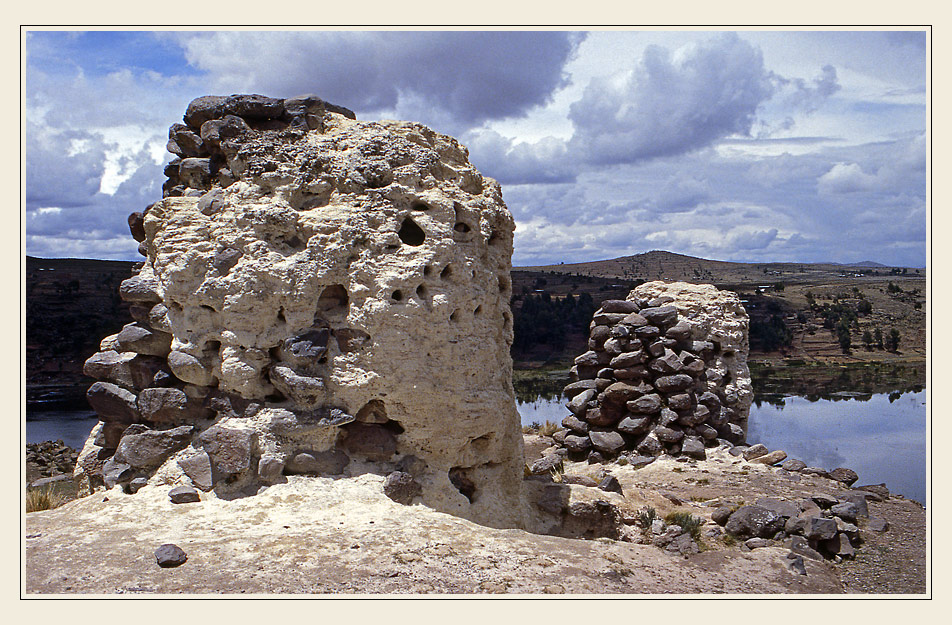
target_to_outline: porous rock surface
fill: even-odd
[[[650,282],[636,287],[625,300],[605,300],[592,321],[588,351],[578,357],[571,371],[571,382],[564,391],[571,414],[562,421],[563,429],[554,436],[570,457],[595,462],[616,458],[651,457],[664,453],[704,460],[707,447],[716,446],[718,438],[737,444],[745,441],[749,408],[754,394],[747,364],[749,319],[738,296],[706,284]]]
[[[310,96],[282,100],[258,96],[207,97],[191,102],[182,123],[170,128],[169,150],[179,156],[166,169],[165,197],[128,220],[146,260],[138,274],[123,283],[119,294],[132,304],[135,322],[102,342],[101,352],[88,360],[85,373],[98,379],[87,396],[101,418],[81,453],[75,475],[91,489],[103,483],[104,465],[129,465],[130,436],[188,426],[163,445],[151,443],[166,454],[120,472],[119,484],[146,476],[152,483],[189,484],[223,493],[252,493],[287,474],[354,475],[369,471],[386,474],[401,466],[412,466],[422,490],[417,502],[490,525],[517,526],[523,462],[522,441],[511,381],[510,263],[514,223],[496,182],[476,172],[459,142],[415,123],[397,121],[359,122],[350,111]]]

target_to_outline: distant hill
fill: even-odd
[[[783,282],[790,283],[811,283],[821,281],[870,276],[911,275],[925,276],[925,269],[903,268],[892,268],[870,261],[852,264],[822,263],[744,263],[710,260],[664,251],[655,250],[646,253],[606,260],[552,265],[520,267],[516,269],[524,271],[571,274],[575,275],[628,280],[681,280],[691,282],[706,282],[729,285]]]

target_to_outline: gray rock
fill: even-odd
[[[187,445],[194,430],[193,426],[182,426],[167,430],[148,430],[131,434],[127,433],[122,436],[116,451],[116,457],[120,459],[136,469],[149,469],[158,467],[173,453],[183,448]]]
[[[856,514],[857,518],[862,517],[869,517],[867,498],[863,493],[851,493],[841,496],[841,500],[851,503],[856,506],[857,510]]]
[[[702,439],[696,436],[685,436],[682,442],[681,449],[681,453],[686,456],[699,460],[706,460],[706,451]]]
[[[114,456],[103,462],[102,471],[103,480],[107,488],[111,488],[118,484],[129,481],[134,475],[129,465],[116,459]]]
[[[811,467],[809,466],[801,469],[800,473],[807,475],[815,475],[820,477],[829,478],[829,472],[821,467]]]
[[[684,533],[679,535],[669,542],[665,547],[665,551],[669,553],[675,553],[684,556],[699,553],[700,550],[697,544],[689,534]]]
[[[623,313],[607,313],[603,312],[599,313],[597,311],[593,318],[595,325],[613,326],[625,319],[627,315]]]
[[[756,505],[752,506],[748,505],[739,508],[731,514],[725,526],[725,530],[730,534],[744,538],[753,537],[770,538],[784,527],[783,517],[772,511]]]
[[[119,352],[109,350],[96,353],[84,362],[83,374],[98,380],[111,383],[127,388],[131,388],[135,385],[130,364],[138,355],[133,352]]]
[[[884,483],[873,485],[869,485],[853,486],[853,490],[869,492],[874,493],[879,496],[883,500],[888,500],[890,496],[889,490]]]
[[[201,500],[198,491],[189,486],[182,485],[174,488],[169,491],[169,497],[172,503],[177,504],[198,502]]]
[[[223,143],[240,136],[251,131],[250,127],[241,117],[234,115],[227,115],[219,119],[210,120],[203,123],[200,130],[201,139],[209,151],[220,154],[228,150],[223,150]],[[182,175],[180,165],[180,176]]]
[[[622,493],[622,488],[618,480],[614,476],[610,475],[604,478],[598,485],[598,488],[604,491]]]
[[[562,478],[562,484],[571,484],[594,488],[597,487],[597,482],[593,479],[587,476],[581,475],[564,475]]]
[[[639,349],[622,353],[612,358],[609,364],[614,369],[633,367],[644,363],[647,357],[644,351],[639,348]]]
[[[194,189],[208,189],[211,185],[212,170],[211,159],[207,158],[184,158],[179,166],[179,177],[185,186]]]
[[[663,426],[658,426],[653,429],[654,434],[658,439],[658,440],[664,443],[675,443],[681,440],[684,436],[684,432],[679,429],[675,429]]]
[[[169,354],[171,347],[171,335],[167,333],[150,329],[136,323],[125,325],[117,336],[117,341],[122,351],[164,357]]]
[[[562,536],[577,538],[597,538],[601,537],[614,538],[619,537],[619,531],[623,524],[621,520],[622,516],[616,507],[609,502],[601,500],[590,502],[575,502],[570,504],[566,510],[561,532]]]
[[[695,430],[697,434],[701,436],[701,438],[708,441],[713,440],[717,438],[717,430],[713,427],[706,424],[695,425]]]
[[[792,558],[790,559],[789,564],[790,569],[794,572],[801,575],[807,575],[805,564],[803,558],[799,555],[794,554]]]
[[[722,506],[715,509],[712,513],[711,517],[714,522],[721,526],[725,525],[733,511],[731,507],[726,506]]]
[[[818,561],[822,561],[824,559],[822,555],[811,547],[807,539],[801,536],[793,536],[788,541],[786,545],[793,553],[811,559]]]
[[[323,378],[300,375],[287,365],[275,364],[269,368],[269,378],[271,382],[282,394],[291,399],[299,406],[306,409],[319,407],[324,404],[326,397],[326,390]]]
[[[661,410],[662,404],[661,397],[655,393],[651,393],[626,402],[627,407],[629,411],[635,414],[656,414]]]
[[[682,411],[692,409],[694,402],[692,395],[688,393],[678,393],[668,397],[668,407],[673,410],[678,411]]]
[[[562,467],[563,461],[561,457],[554,454],[544,455],[530,465],[530,472],[534,475],[544,475]]]
[[[769,451],[767,447],[762,444],[756,444],[749,447],[743,454],[744,459],[749,461],[756,458],[766,455]]]
[[[858,480],[858,476],[856,472],[847,468],[840,467],[833,469],[830,473],[830,477],[839,482],[849,485],[853,484]]]
[[[636,447],[638,453],[645,456],[658,456],[663,450],[663,446],[657,438],[651,435],[647,435]]]
[[[821,509],[828,509],[839,502],[838,499],[829,495],[821,493],[816,493],[809,498]]]
[[[616,429],[621,432],[629,434],[640,434],[647,431],[651,423],[649,417],[626,417],[616,425]]]
[[[141,477],[132,479],[127,486],[129,494],[134,494],[136,493],[148,484],[148,479]]]
[[[784,460],[787,456],[786,452],[780,450],[776,450],[749,460],[751,463],[762,464],[769,466],[774,465]]]
[[[852,522],[856,521],[859,511],[859,509],[857,505],[851,502],[844,502],[833,505],[830,509],[831,513],[836,516],[847,521]]]
[[[648,325],[648,320],[636,312],[634,312],[625,316],[620,322],[631,329],[643,327]]]
[[[188,106],[184,118],[184,122],[192,129],[199,129],[204,122],[224,115],[224,106],[226,97],[222,96],[202,96],[191,101]]]
[[[191,480],[194,485],[204,491],[210,491],[213,485],[213,476],[212,472],[211,461],[207,453],[203,450],[196,450],[196,452],[182,458],[178,459],[177,463]]]
[[[567,489],[560,485],[552,485],[544,487],[539,499],[535,505],[547,513],[558,515],[566,508]]]
[[[170,568],[179,566],[183,564],[187,561],[187,555],[181,548],[174,544],[164,544],[155,550],[154,554],[158,565],[163,568]]]
[[[592,445],[591,441],[588,435],[582,436],[571,434],[565,437],[565,447],[571,452],[578,453],[588,451]]]
[[[600,365],[598,353],[594,351],[588,351],[575,358],[574,363],[576,365],[583,366],[596,367]]]
[[[799,472],[807,466],[803,461],[796,459],[788,459],[781,464],[782,469],[792,472]]]
[[[564,387],[563,391],[564,397],[573,398],[578,394],[586,390],[592,389],[596,389],[596,383],[594,379],[585,379],[570,384]]]
[[[597,450],[610,456],[614,456],[625,447],[625,442],[623,437],[615,431],[589,431],[589,438],[593,447]]]
[[[636,302],[625,300],[603,300],[601,303],[601,311],[608,313],[626,313],[626,314],[639,312],[640,307]]]
[[[660,327],[670,326],[677,320],[678,314],[677,309],[673,306],[650,307],[642,309],[639,314],[647,320],[652,325]]]
[[[210,386],[214,384],[216,379],[212,374],[210,369],[203,364],[198,358],[187,353],[179,351],[171,351],[167,357],[167,361],[172,372],[177,378],[185,382],[201,386]]]
[[[144,278],[137,275],[124,280],[120,285],[119,293],[122,300],[131,303],[140,303],[153,305],[162,301],[162,299],[158,292],[158,282],[153,278]]]
[[[391,499],[398,503],[408,505],[412,503],[413,499],[422,493],[422,488],[420,484],[414,480],[413,476],[404,472],[396,471],[389,474],[384,483],[383,489],[385,494]]]
[[[627,456],[629,466],[635,469],[640,468],[647,465],[652,463],[657,459],[655,456],[633,455]]]
[[[683,391],[689,388],[694,384],[694,380],[689,375],[683,374],[676,374],[674,375],[658,377],[655,381],[654,385],[657,390],[663,393],[667,394],[679,391]]]
[[[642,340],[643,344],[647,344],[660,336],[660,330],[656,327],[652,325],[645,325],[638,327],[633,327],[631,332],[634,337]]]
[[[828,540],[824,540],[821,545],[824,550],[831,554],[840,556],[841,558],[852,559],[855,557],[855,550],[846,535],[841,533]]]
[[[632,367],[615,369],[614,372],[614,377],[618,380],[645,380],[649,375],[646,367],[640,365]]]
[[[197,420],[205,416],[205,411],[201,406],[201,402],[189,398],[184,391],[177,388],[147,388],[140,393],[137,401],[139,412],[143,419],[151,423],[178,423]]]
[[[252,430],[227,427],[220,425],[215,425],[203,432],[199,439],[210,459],[214,471],[227,475],[238,474],[250,467],[254,434]]]
[[[586,409],[588,402],[593,401],[596,397],[598,392],[594,389],[588,389],[574,396],[566,405],[569,410],[575,415],[577,416],[583,413]],[[573,427],[566,425],[563,419],[563,425],[572,429],[578,429]]]
[[[889,527],[889,523],[885,520],[881,518],[875,517],[871,517],[866,526],[868,530],[876,532],[883,532],[888,531]]]
[[[796,503],[768,497],[758,498],[755,504],[764,508],[770,510],[787,519],[798,516],[801,512],[800,508]]]
[[[106,382],[95,382],[88,390],[86,396],[90,405],[102,420],[108,422],[131,423],[139,421],[140,417],[136,402],[137,398],[133,393],[114,384]]]
[[[764,538],[754,537],[756,538],[751,538],[745,541],[744,544],[747,548],[751,550],[768,546],[768,540]]]
[[[680,320],[668,329],[665,333],[666,337],[679,341],[685,341],[691,338],[693,328],[691,323],[686,320]]]
[[[665,375],[677,373],[683,368],[683,364],[678,356],[670,349],[666,348],[664,354],[650,361],[648,365],[649,370]]]
[[[831,539],[837,535],[837,529],[835,521],[833,519],[816,516],[812,516],[807,519],[807,523],[804,529],[804,536],[811,541],[823,541]]]

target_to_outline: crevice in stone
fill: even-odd
[[[407,217],[404,220],[398,232],[399,237],[403,243],[412,246],[419,246],[424,243],[426,236],[424,231],[411,218]]]
[[[326,312],[340,312],[348,306],[349,299],[345,286],[338,284],[327,286],[318,298],[318,310]]]
[[[403,300],[403,294],[401,290],[397,289],[397,290],[393,291],[392,296],[391,296],[393,300],[399,302]]]
[[[422,202],[416,202],[411,206],[411,210],[418,211],[426,211],[430,209],[428,205]]]
[[[468,499],[471,503],[475,501],[476,491],[476,484],[468,477],[466,469],[459,467],[454,467],[449,470],[448,474],[450,481],[456,489]]]

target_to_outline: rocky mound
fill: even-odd
[[[91,489],[123,483],[131,491],[145,484],[184,485],[229,496],[252,494],[291,475],[345,475],[401,473],[391,481],[404,485],[398,497],[494,525],[521,524],[522,444],[511,381],[510,262],[514,224],[495,181],[482,176],[468,162],[466,149],[451,138],[410,122],[358,122],[350,111],[312,96],[282,100],[256,96],[202,97],[189,104],[183,122],[170,128],[169,150],[180,156],[166,168],[165,198],[130,218],[130,229],[147,258],[139,275],[122,283],[120,293],[136,321],[101,342],[101,351],[86,362],[85,373],[97,379],[87,397],[101,419],[80,455],[76,474]]]

